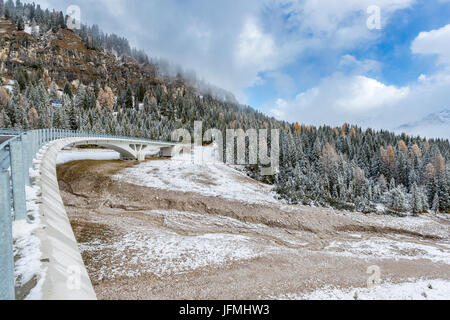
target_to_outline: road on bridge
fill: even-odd
[[[14,137],[15,136],[0,136],[0,144],[1,144],[6,141]]]

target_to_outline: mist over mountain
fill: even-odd
[[[400,131],[412,135],[419,135],[430,138],[439,138],[450,139],[450,109],[446,109],[439,112],[430,114],[418,121],[405,124],[399,127],[396,131]]]

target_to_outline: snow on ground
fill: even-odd
[[[16,286],[20,287],[25,285],[36,277],[42,274],[41,258],[40,241],[34,234],[36,230],[40,227],[40,223],[38,215],[38,207],[36,204],[37,196],[37,192],[36,188],[26,187],[27,201],[27,208],[31,216],[35,219],[32,223],[28,223],[26,220],[16,221],[13,224],[14,251],[14,255],[17,259],[15,263],[15,270]],[[36,295],[40,288],[35,288],[34,295]]]
[[[5,88],[8,92],[12,93],[14,90],[14,89],[13,85],[4,85],[3,88]]]
[[[136,166],[124,170],[112,177],[114,179],[141,186],[165,190],[185,192],[194,192],[206,196],[218,197],[250,203],[278,203],[270,186],[264,185],[248,178],[245,174],[239,172],[222,163],[215,163],[209,159],[207,154],[213,152],[213,148],[203,148],[204,161],[194,161],[188,156],[182,156],[166,161],[149,161]]]
[[[388,228],[392,229],[405,230],[410,232],[414,232],[418,234],[427,234],[440,237],[445,239],[449,238],[448,226],[439,222],[430,215],[426,214],[426,215],[399,217],[391,216],[380,214],[367,214],[363,215],[358,212],[345,212],[346,216],[351,218],[356,221],[368,225],[372,225],[381,228]],[[337,212],[335,214],[341,214],[343,213]]]
[[[374,233],[353,231],[342,233],[327,245],[327,239],[321,239],[320,246],[307,242],[310,238],[301,238],[302,234],[264,225],[247,223],[227,217],[188,212],[152,210],[138,213],[149,216],[148,223],[141,220],[134,225],[128,223],[122,228],[125,232],[79,244],[81,252],[88,259],[87,266],[93,281],[112,280],[122,277],[136,278],[143,275],[152,275],[163,278],[208,268],[222,267],[237,262],[253,263],[253,259],[278,254],[285,249],[287,254],[305,252],[332,255],[338,260],[342,257],[368,260],[418,260],[427,260],[441,264],[450,264],[450,245],[447,225],[442,225],[431,215],[401,218],[375,214],[366,214],[337,211],[335,215],[341,215],[362,225],[381,227],[376,237]],[[191,192],[206,196],[217,197],[250,203],[277,205],[281,208],[295,210],[299,207],[285,205],[274,198],[271,187],[252,180],[227,165],[211,161],[212,148],[202,148],[204,162],[200,163],[185,155],[169,160],[154,160],[145,162],[124,170],[111,178],[140,186],[170,191]],[[344,289],[328,287],[306,294],[300,294],[294,289],[295,294],[276,297],[282,299],[448,299],[450,295],[450,280],[417,281],[407,279],[407,283],[395,284],[387,282],[376,288],[352,288]],[[414,233],[441,236],[440,240],[423,240]],[[78,151],[67,152],[68,161],[72,161]],[[335,211],[327,208],[314,208],[318,213]],[[99,157],[98,150],[88,150],[95,160]],[[123,227],[121,223],[115,225],[112,229],[116,231]],[[382,228],[397,229],[402,232],[386,231]]]
[[[15,259],[15,275],[16,287],[23,287],[32,281],[36,281],[35,285],[31,290],[25,299],[30,300],[39,300],[42,296],[42,288],[45,278],[45,271],[42,266],[41,259],[42,254],[41,249],[41,243],[39,239],[35,234],[38,229],[42,227],[39,212],[39,200],[40,188],[35,185],[30,187],[26,186],[27,213],[30,220],[14,221],[13,225],[14,253]],[[33,161],[35,167],[30,170],[30,178],[35,179],[39,174],[39,170],[36,169],[39,165],[46,148],[42,148]]]
[[[215,233],[189,236],[166,230],[157,229],[153,230],[145,229],[145,230],[127,232],[119,238],[107,243],[97,239],[88,243],[80,244],[80,249],[83,254],[88,253],[100,267],[93,272],[99,281],[104,280],[112,280],[119,276],[137,277],[144,274],[152,274],[161,277],[184,273],[202,268],[222,266],[234,262],[256,258],[264,254],[257,242],[248,236]],[[102,261],[110,261],[107,265]]]
[[[427,244],[426,242],[421,243],[409,241],[405,238],[394,240],[386,238],[373,237],[359,241],[333,241],[324,249],[326,252],[343,256],[370,259],[389,259],[395,260],[404,259],[411,260],[426,259],[438,263],[450,264],[450,252],[448,244],[442,243],[443,245],[436,243],[431,243]]]
[[[191,212],[187,212],[159,210],[146,211],[146,214],[155,218],[162,218],[164,221],[164,226],[173,230],[182,230],[185,232],[193,232],[214,233],[227,231],[244,235],[260,235],[267,239],[273,239],[295,247],[304,247],[310,243],[300,240],[301,232],[291,230],[288,234],[283,228],[270,227],[264,224],[258,224],[243,222],[239,220],[228,217],[215,215],[207,215]]]
[[[120,159],[120,153],[111,150],[99,149],[90,149],[84,150],[74,149],[72,150],[64,150],[59,153],[57,159],[57,165],[59,165],[74,161],[85,160],[116,160]]]
[[[25,24],[24,30],[23,30],[24,32],[30,34],[31,36],[33,29],[32,31],[32,27],[28,24]]]
[[[24,32],[29,34],[32,35],[33,35],[33,26],[29,24],[25,24]],[[34,29],[36,30],[34,30],[36,34],[39,34],[40,30],[40,27],[39,26],[35,26]]]
[[[293,294],[277,297],[278,300],[448,300],[450,297],[450,281],[446,280],[420,280],[397,284],[387,283],[371,288],[353,288],[341,289],[329,287],[325,288],[306,294]]]

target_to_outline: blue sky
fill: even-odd
[[[150,56],[162,57],[195,71],[199,77],[234,93],[239,100],[278,118],[317,125],[326,124],[336,125],[349,122],[371,127],[392,129],[406,122],[416,121],[430,113],[450,108],[450,7],[450,0],[245,0],[147,0],[37,0],[43,6],[63,10],[72,4],[80,6],[83,22],[98,24],[103,30],[125,36],[136,46],[146,50]],[[380,8],[381,29],[368,29],[367,20],[372,16],[366,11],[371,5]]]
[[[367,41],[362,41],[351,48],[342,50],[325,47],[297,57],[294,62],[282,67],[279,71],[289,76],[295,84],[287,93],[276,89],[276,80],[270,78],[270,73],[261,73],[260,76],[265,80],[263,84],[249,87],[244,91],[251,104],[257,106],[269,107],[279,98],[291,100],[300,92],[313,88],[325,77],[329,76],[336,72],[342,72],[347,75],[352,73],[351,66],[344,68],[338,67],[343,56],[349,55],[360,61],[367,59],[373,60],[379,63],[379,67],[375,70],[358,73],[372,77],[384,84],[400,87],[407,86],[416,82],[421,74],[433,74],[442,70],[442,66],[436,64],[436,56],[430,55],[417,55],[412,52],[411,45],[420,32],[440,29],[450,23],[450,1],[411,1],[411,5],[396,11],[389,16],[389,20],[382,25],[382,30],[372,30],[374,38]],[[448,105],[442,104],[442,108],[450,107],[450,100]]]

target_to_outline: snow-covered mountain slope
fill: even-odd
[[[429,138],[443,138],[450,139],[450,109],[447,109],[440,112],[430,114],[422,119],[418,121],[402,125],[397,130],[408,134],[425,136]]]

